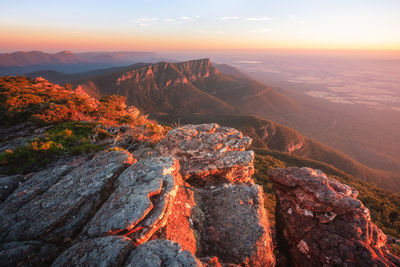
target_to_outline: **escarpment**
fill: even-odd
[[[91,159],[72,159],[26,177],[13,192],[5,192],[5,200],[0,205],[1,222],[0,247],[0,265],[63,266],[75,265],[84,266],[216,266],[223,264],[250,266],[275,266],[270,229],[270,224],[263,206],[263,190],[250,179],[253,172],[253,151],[245,151],[252,141],[234,129],[211,125],[188,125],[170,131],[164,140],[151,151],[140,153],[130,146],[130,152],[122,149],[109,149],[99,153]]]

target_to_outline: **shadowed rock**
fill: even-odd
[[[199,182],[213,180],[218,183],[229,182],[252,182],[251,177],[254,171],[253,163],[254,155],[253,151],[244,151],[251,143],[250,137],[243,137],[242,133],[232,128],[225,127],[221,127],[217,124],[203,124],[201,125],[188,125],[171,130],[163,140],[157,145],[155,153],[164,156],[170,155],[178,159],[180,163],[182,176],[185,180],[190,179]]]
[[[274,266],[275,262],[273,254],[273,250],[272,241],[269,228],[270,224],[263,206],[264,204],[263,191],[261,187],[257,185],[250,186],[242,184],[240,185],[226,185],[210,190],[204,191],[198,190],[201,197],[201,205],[205,218],[201,232],[202,256],[217,256],[220,262],[228,263],[241,264],[248,266]]]
[[[81,165],[63,177],[41,194],[37,195],[31,200],[23,205],[14,213],[2,213],[3,220],[0,223],[0,241],[34,240],[69,241],[83,225],[92,215],[109,194],[113,181],[117,178],[121,171],[134,162],[130,153],[123,151],[101,152],[91,160]],[[44,179],[52,179],[48,177],[41,177]]]
[[[276,219],[277,237],[279,250],[284,253],[294,266],[320,266],[324,265],[331,266],[398,266],[400,261],[390,254],[386,246],[386,237],[382,231],[371,222],[369,210],[357,199],[358,193],[356,189],[340,183],[334,179],[328,177],[321,171],[308,168],[289,168],[285,169],[277,169],[269,173],[270,177],[274,182],[277,200]]]
[[[78,166],[84,162],[80,161],[77,161],[74,159],[64,164],[57,165],[57,167],[51,167],[35,174],[22,184],[14,191],[7,198],[0,206],[0,214],[14,213],[25,204],[44,192],[51,186],[53,185],[70,171]]]
[[[12,175],[14,176],[10,176],[0,177],[0,202],[4,201],[19,185],[21,182],[25,181],[25,177],[21,175]]]
[[[131,254],[129,258],[126,263],[126,266],[131,267],[137,266],[146,267],[176,266],[189,267],[198,267],[202,266],[201,262],[195,257],[187,250],[182,251],[180,245],[171,241],[167,240],[152,240],[141,245],[136,248]]]
[[[56,259],[52,265],[53,267],[70,266],[91,266],[95,267],[100,266],[114,267],[122,265],[129,252],[134,248],[133,242],[128,238],[120,236],[110,236],[98,238],[90,239],[76,244],[65,251]]]
[[[130,235],[134,240],[136,244],[140,244],[148,240],[149,237],[165,223],[171,210],[172,203],[179,185],[182,181],[179,171],[179,162],[173,158],[169,157],[160,157],[142,160],[125,170],[115,182],[116,189],[102,207],[87,225],[86,229],[88,236],[97,236],[109,234],[117,234]]]
[[[0,266],[49,266],[57,256],[58,251],[56,246],[51,244],[47,244],[39,241],[24,241],[22,242],[12,242],[0,244]]]

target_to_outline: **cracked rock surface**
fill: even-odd
[[[140,266],[144,267],[163,266],[171,266],[199,267],[203,264],[196,258],[187,250],[182,251],[180,245],[171,241],[167,240],[153,240],[145,243],[136,248],[131,254],[125,265],[129,267]]]
[[[1,191],[4,200],[0,205],[0,245],[1,265],[54,266],[275,266],[270,229],[270,225],[264,209],[262,188],[254,184],[251,176],[254,171],[253,162],[254,155],[252,151],[244,151],[252,143],[250,138],[244,137],[237,130],[212,124],[184,126],[173,130],[150,154],[148,146],[145,153],[139,151],[143,146],[131,146],[131,152],[118,149],[102,151],[93,157],[67,158],[46,169],[24,176],[1,178],[4,185],[12,185],[11,189]],[[140,160],[136,161],[132,155],[139,155]]]
[[[98,154],[91,160],[79,166],[60,178],[50,179],[55,182],[47,188],[44,192],[31,195],[26,203],[19,203],[18,199],[19,195],[23,196],[25,191],[17,192],[14,200],[7,198],[6,202],[0,206],[0,213],[4,219],[0,222],[0,242],[11,241],[32,240],[55,241],[64,241],[72,238],[85,222],[108,195],[108,191],[112,183],[118,176],[120,172],[133,162],[133,159],[129,153],[122,151],[112,151]],[[14,203],[23,204],[14,212],[12,210]],[[45,176],[41,176],[41,180],[50,178]],[[33,185],[29,190],[36,190]],[[44,185],[39,181],[38,187]]]
[[[178,185],[182,182],[179,172],[179,162],[173,158],[169,157],[158,157],[139,161],[125,170],[114,183],[115,188],[117,188],[87,225],[86,229],[89,236],[99,236],[109,234],[122,234],[127,235],[133,238],[136,244],[140,244],[148,240],[153,233],[165,223],[171,210],[172,202],[178,189]]]
[[[274,182],[277,201],[276,216],[276,222],[278,249],[285,254],[288,261],[295,266],[399,266],[400,260],[391,254],[386,247],[386,236],[378,227],[371,222],[369,210],[357,199],[358,193],[356,189],[340,183],[334,179],[328,177],[321,171],[308,168],[293,168],[277,169],[270,172],[270,178]]]
[[[103,237],[86,240],[76,244],[65,251],[55,260],[52,266],[57,267],[66,266],[108,266],[112,267],[121,266],[129,252],[133,249],[134,246],[130,239],[122,236],[109,236],[107,237]]]
[[[182,175],[185,180],[189,179],[206,181],[216,177],[219,183],[224,179],[228,182],[241,183],[252,182],[251,176],[254,172],[253,162],[254,158],[254,151],[244,151],[251,143],[250,137],[243,137],[242,133],[232,128],[222,127],[217,124],[203,124],[199,125],[188,125],[171,130],[163,140],[157,145],[155,153],[161,155],[165,156],[169,155],[175,157],[180,162]]]

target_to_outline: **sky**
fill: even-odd
[[[179,0],[116,0],[110,1],[98,0],[94,1],[30,0],[0,0],[0,52],[5,52],[39,50],[49,52],[68,50],[76,52],[91,51],[120,51],[124,50],[149,51],[219,50],[310,49],[387,50],[400,50],[400,0],[203,0],[199,1]]]

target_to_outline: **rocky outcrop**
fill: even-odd
[[[211,258],[216,257],[218,262],[225,264],[239,264],[251,266],[270,266],[274,265],[273,251],[268,220],[263,205],[263,195],[261,187],[254,185],[250,175],[254,172],[253,161],[254,155],[252,151],[243,151],[251,144],[251,138],[243,137],[241,133],[231,128],[221,127],[216,124],[205,124],[201,125],[187,125],[170,131],[165,138],[156,147],[154,155],[172,155],[180,162],[182,177],[190,184],[184,184],[179,188],[172,213],[165,227],[159,231],[158,236],[180,243],[186,249],[202,258]]]
[[[217,74],[218,70],[214,67],[212,65],[209,59],[202,59],[198,60],[194,60],[176,63],[162,62],[154,64],[148,64],[122,74],[116,80],[117,85],[120,85],[125,82],[143,83],[154,80],[160,89],[181,84],[185,84],[189,82],[193,82],[199,79],[207,78],[211,75]],[[168,75],[164,74],[168,73]]]
[[[43,186],[37,190],[33,185],[25,191],[20,191],[14,194],[15,198],[7,198],[6,202],[0,206],[0,214],[3,219],[0,224],[0,241],[36,240],[59,241],[63,241],[70,240],[90,217],[108,196],[113,181],[117,178],[121,171],[134,161],[129,153],[122,151],[110,151],[101,153],[88,162],[81,165],[59,179],[57,176],[51,178],[40,175],[41,180],[48,180],[44,186],[37,178],[38,187]],[[23,196],[26,201],[19,201],[19,196]],[[17,209],[12,205],[19,205]],[[24,197],[25,193],[30,197]],[[51,182],[55,182],[50,186]]]
[[[328,177],[321,171],[308,168],[288,168],[286,169],[276,169],[270,173],[270,177],[274,182],[277,200],[276,223],[278,246],[279,251],[284,253],[288,261],[295,266],[399,266],[400,260],[394,256],[390,254],[386,246],[386,236],[378,227],[371,222],[369,210],[357,199],[358,193],[356,189],[340,183],[334,179]]]
[[[226,185],[209,190],[205,190],[200,192],[204,217],[201,233],[202,256],[217,256],[221,262],[228,263],[242,264],[248,266],[271,266],[274,262],[273,249],[269,229],[270,225],[265,213],[264,204],[263,191],[261,187],[257,185],[250,186],[243,184],[238,185]]]
[[[0,251],[4,257],[3,262],[11,265],[28,264],[35,266],[69,266],[224,266],[271,266],[275,263],[270,232],[270,226],[263,204],[263,192],[261,187],[254,184],[252,178],[254,153],[246,150],[252,140],[233,129],[212,124],[207,125],[188,125],[172,130],[164,140],[152,151],[136,153],[135,147],[130,147],[132,154],[126,150],[114,149],[103,151],[91,158],[72,159],[34,174],[15,178],[10,177],[3,181],[19,181],[0,205],[0,240],[2,244]],[[138,161],[131,156],[135,153],[141,157]],[[12,256],[24,252],[27,256]]]
[[[137,245],[147,241],[155,231],[165,224],[169,213],[171,213],[172,201],[175,198],[178,187],[181,182],[181,177],[179,173],[179,165],[178,161],[170,157],[160,157],[142,160],[125,170],[115,182],[115,188],[117,188],[87,225],[86,229],[88,236],[103,236],[109,234],[119,234],[131,237]]]
[[[164,156],[169,155],[175,157],[181,163],[181,172],[184,179],[198,183],[214,183],[219,184],[224,182],[231,183],[252,183],[251,176],[254,172],[253,162],[254,156],[254,151],[244,151],[251,143],[250,137],[243,137],[242,133],[232,128],[222,127],[217,124],[203,124],[201,125],[188,125],[171,130],[164,139],[157,145],[155,153]]]

